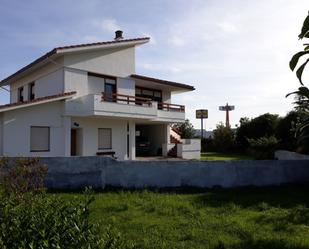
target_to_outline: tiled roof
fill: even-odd
[[[70,92],[62,93],[55,95],[47,96],[38,98],[31,100],[24,101],[22,102],[18,102],[2,105],[0,105],[0,110],[12,107],[16,107],[25,105],[29,105],[29,104],[42,102],[47,100],[51,100],[63,97],[67,97],[76,94],[76,92],[74,91]]]
[[[47,53],[37,59],[19,70],[13,74],[2,80],[0,83],[4,83],[19,74],[25,71],[38,63],[43,61],[47,58],[55,54],[59,51],[68,49],[79,48],[97,46],[103,45],[118,44],[129,42],[147,41],[151,38],[147,37],[143,37],[141,38],[127,39],[108,41],[82,44],[57,47],[53,49]]]
[[[74,48],[78,48],[92,46],[96,46],[105,45],[121,43],[130,42],[149,40],[151,38],[147,37],[141,37],[143,38],[126,39],[118,40],[106,41],[102,42],[90,43],[74,45],[65,46],[54,48],[57,50],[69,49]]]
[[[137,79],[143,80],[157,82],[155,83],[163,84],[176,87],[182,88],[190,90],[195,90],[195,88],[193,86],[181,83],[159,79],[146,76],[134,74],[132,74],[131,77]]]

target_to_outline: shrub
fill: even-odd
[[[55,195],[49,196],[43,193],[35,195],[28,193],[24,194],[22,199],[9,196],[3,196],[0,206],[0,248],[7,249],[24,248],[22,249],[69,248],[115,248],[117,242],[112,235],[108,240],[99,239],[97,228],[89,223],[89,205],[94,200],[92,195],[88,191],[84,194],[84,198],[80,200],[75,199],[70,201],[64,200]]]
[[[268,137],[263,137],[256,139],[248,139],[248,140],[250,147],[250,153],[257,159],[273,159],[274,157],[274,152],[278,144],[278,141],[276,137],[272,136]]]
[[[217,125],[216,129],[213,132],[213,137],[214,135],[213,142],[213,143],[215,147],[218,152],[227,152],[235,149],[235,136],[233,130],[229,127],[225,127],[222,123],[218,125]]]
[[[240,125],[237,129],[236,134],[236,141],[240,149],[246,149],[249,145],[248,138],[251,139],[257,139],[263,137],[267,137],[274,136],[275,134],[277,125],[280,119],[278,115],[276,115],[267,113],[252,119],[244,118],[240,119]]]
[[[47,173],[48,169],[46,165],[40,163],[39,158],[20,158],[16,159],[15,164],[10,166],[7,158],[2,158],[1,163],[0,161],[0,166],[2,170],[1,184],[6,194],[13,194],[18,196],[22,196],[24,194],[29,192],[38,193],[44,191],[44,179]]]
[[[50,195],[45,192],[44,185],[44,178],[47,172],[47,167],[39,162],[38,158],[21,158],[11,162],[6,158],[1,158],[0,163],[0,245],[0,249],[43,249],[48,248],[52,249],[71,248],[93,249],[98,248],[126,248],[127,246],[121,243],[120,236],[117,232],[106,227],[103,237],[99,237],[98,225],[89,223],[89,206],[93,202],[94,198],[90,190],[86,190],[82,199],[65,200],[56,195]]]

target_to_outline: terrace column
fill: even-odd
[[[64,150],[64,156],[71,156],[71,117],[63,116],[62,121],[63,119],[63,128]]]
[[[131,160],[135,160],[136,148],[135,149],[136,132],[135,123],[134,121],[130,121],[128,122],[129,128],[128,132],[129,136],[129,152],[128,159]]]

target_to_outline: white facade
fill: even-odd
[[[142,78],[132,77],[135,73],[135,46],[145,43],[150,39],[141,38],[116,42],[59,48],[52,51],[46,56],[17,73],[2,81],[0,85],[9,85],[11,90],[10,105],[0,106],[0,154],[7,156],[83,156],[112,155],[122,160],[135,159],[136,150],[136,129],[142,129],[144,134],[151,143],[149,150],[150,155],[169,154],[162,144],[170,144],[170,124],[178,122],[183,122],[185,118],[184,106],[172,105],[172,93],[193,90],[194,88],[187,85],[150,78]],[[42,127],[50,137],[38,139],[38,145],[48,143],[48,150],[40,151],[32,151],[31,145],[36,135],[34,129],[30,135],[31,127]],[[98,140],[103,138],[103,144],[108,144],[108,148],[100,148]],[[100,128],[103,133],[99,135]]]

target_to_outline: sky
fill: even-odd
[[[235,110],[230,113],[230,122],[233,128],[238,124],[241,117],[254,117],[268,112],[280,115],[284,115],[293,108],[293,98],[285,98],[286,94],[296,89],[299,85],[297,78],[289,69],[288,64],[292,55],[303,47],[297,37],[309,9],[309,0],[190,0],[52,0],[29,0],[25,1],[9,0],[0,0],[0,79],[4,78],[53,48],[59,46],[99,41],[112,40],[116,29],[123,30],[125,38],[151,36],[151,42],[136,49],[136,73],[149,76],[194,85],[196,90],[192,92],[178,94],[172,97],[172,103],[186,105],[186,116],[196,128],[200,128],[200,121],[195,118],[195,109],[208,109],[209,113],[205,128],[209,130],[215,129],[217,123],[225,121],[225,113],[218,110],[219,106],[228,103],[235,106]],[[0,104],[8,103],[10,94],[0,89]],[[308,78],[309,74],[305,73],[304,77]]]

